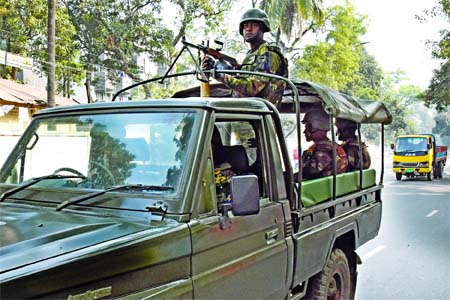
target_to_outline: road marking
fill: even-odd
[[[439,210],[434,210],[425,216],[428,218],[431,217],[439,212]]]
[[[386,247],[382,245],[381,245],[372,250],[367,253],[361,257],[362,262],[363,261],[368,260],[368,259],[384,249]]]

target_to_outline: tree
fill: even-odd
[[[56,25],[55,54],[56,61],[55,65],[56,85],[56,91],[66,97],[70,97],[73,93],[72,88],[72,83],[80,84],[83,79],[85,74],[78,59],[79,55],[79,45],[75,40],[74,42],[75,29],[69,19],[66,9],[58,2],[56,9]],[[32,57],[36,63],[36,70],[45,76],[47,54],[46,50],[47,46],[47,39],[40,35],[30,41],[30,49],[27,54]]]
[[[434,74],[430,84],[426,90],[419,96],[425,103],[429,107],[434,106],[439,111],[444,111],[446,107],[450,107],[450,61],[446,61],[439,70],[433,70]]]
[[[395,72],[385,74],[382,86],[382,91],[381,98],[389,110],[393,117],[393,120],[391,124],[387,126],[385,138],[387,144],[392,143],[396,136],[404,134],[412,134],[417,133],[417,122],[413,119],[412,103],[417,103],[417,93],[420,88],[413,86],[406,86],[401,84],[408,79],[404,75],[404,71],[397,71]]]
[[[0,41],[6,45],[5,50],[11,53],[33,57],[35,70],[45,75],[47,67],[47,35],[48,5],[46,0],[22,0],[8,1],[0,0],[0,28],[1,36]],[[76,61],[78,44],[73,41],[74,28],[68,19],[65,9],[59,5],[59,0],[56,4],[56,35],[55,44],[56,70],[57,92],[63,92],[63,96],[70,96],[70,87],[72,82],[80,82],[83,76],[79,65]],[[15,72],[18,70],[13,68],[9,76],[16,80]]]
[[[379,67],[378,63],[373,56],[368,54],[367,50],[363,47],[361,47],[361,58],[359,62],[359,69],[353,81],[349,82],[343,89],[342,92],[353,95],[358,98],[369,99],[379,99],[382,93],[381,88],[383,80],[384,75],[383,70]]]
[[[174,37],[172,41],[172,46],[174,47],[178,44],[182,37],[186,35],[188,31],[190,31],[195,28],[194,20],[203,19],[206,23],[208,29],[213,30],[216,28],[223,28],[224,13],[229,12],[231,7],[235,0],[168,0],[177,6],[177,10],[178,16],[181,16],[179,24],[177,27],[177,32],[174,32]]]
[[[281,45],[285,53],[286,52],[291,52],[296,44],[300,41],[301,37],[309,31],[322,24],[324,16],[322,6],[322,0],[262,0],[259,6],[267,13],[270,19],[274,21],[272,25],[273,34],[277,45]],[[281,37],[282,33],[287,39],[287,41],[282,42]],[[294,37],[289,46],[287,43],[294,34]]]
[[[45,35],[47,26],[42,20],[47,20],[46,15],[47,11],[46,2],[45,0],[17,0],[13,1],[7,0],[0,0],[0,44],[4,44],[4,49],[8,52],[20,55],[26,55],[30,49],[29,41],[40,35]],[[16,80],[18,68],[14,67],[12,68],[8,68],[8,74],[3,74]]]
[[[55,31],[56,7],[55,0],[48,0],[48,24],[47,31],[48,29],[47,42],[48,40],[47,51],[48,58],[47,62],[47,101],[48,107],[55,107]]]
[[[442,29],[440,33],[442,39],[439,41],[428,41],[432,48],[432,55],[437,59],[442,59],[443,61],[439,70],[434,70],[434,74],[429,86],[420,96],[420,97],[428,107],[435,106],[438,111],[443,111],[450,106],[450,29]],[[425,17],[418,17],[423,21],[429,18],[441,17],[445,19],[450,23],[450,0],[439,0],[437,6],[433,7],[433,9],[429,11],[425,11]]]
[[[143,70],[139,70],[136,60],[139,56],[144,55],[154,62],[159,63],[164,63],[169,61],[174,52],[174,47],[190,27],[196,18],[206,18],[208,22],[213,22],[222,12],[232,0],[224,1],[175,0],[169,1],[178,6],[181,10],[179,14],[181,22],[175,32],[167,28],[162,21],[161,10],[161,1],[137,0],[124,1],[116,0],[101,2],[94,0],[63,0],[71,20],[77,31],[75,38],[80,46],[80,58],[88,75],[86,85],[89,101],[92,101],[90,95],[90,87],[92,83],[91,74],[95,71],[93,66],[102,66],[108,74],[110,80],[115,81],[119,78],[117,74],[119,70],[124,72],[132,79],[138,81],[142,80]],[[150,98],[150,89],[146,87],[146,96]],[[212,7],[220,7],[216,10]]]
[[[440,137],[442,143],[446,145],[450,145],[450,108],[439,113],[435,116],[435,120],[436,122],[435,126],[432,130],[432,133]]]
[[[129,77],[140,80],[138,76],[138,67],[136,63],[136,57],[145,52],[152,58],[157,58],[162,55],[164,47],[167,43],[168,31],[161,27],[160,20],[154,17],[153,11],[160,11],[160,1],[152,1],[136,0],[124,2],[118,0],[102,2],[91,0],[85,1],[81,0],[67,1],[63,0],[71,21],[76,30],[75,40],[80,46],[80,60],[86,73],[86,89],[88,102],[92,102],[91,90],[92,80],[92,75],[96,70],[95,65],[105,65],[111,79],[118,79],[117,70],[124,71]]]
[[[364,24],[365,17],[355,14],[355,8],[348,3],[346,7],[340,6],[334,6],[327,11],[328,16],[323,29],[325,36],[325,41],[318,40],[317,45],[310,45],[305,47],[303,55],[295,61],[294,72],[298,77],[324,84],[329,87],[340,91],[344,90],[350,83],[359,79],[358,74],[360,67],[360,61],[362,60],[361,43],[360,38],[366,31]]]

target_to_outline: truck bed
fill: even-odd
[[[442,161],[446,162],[447,156],[448,147],[446,146],[436,146],[436,152],[435,157],[436,155],[436,161]]]

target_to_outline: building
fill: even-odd
[[[8,80],[0,78],[0,165],[2,164],[24,130],[31,120],[31,116],[37,111],[47,107],[47,93],[44,87],[40,89],[26,84],[21,84]],[[67,98],[56,96],[55,99],[56,105],[74,105],[79,103]]]

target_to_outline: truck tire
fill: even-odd
[[[354,294],[355,287],[352,279],[350,267],[346,254],[340,249],[338,248],[333,250],[327,263],[323,271],[312,277],[305,299],[315,300],[336,299],[342,300],[354,298]]]
[[[396,174],[396,180],[399,180],[397,181],[401,180],[402,177],[402,173],[398,172]]]
[[[437,169],[437,174],[438,178],[443,178],[443,173],[444,165],[441,161],[440,163],[439,161]]]
[[[431,175],[432,171],[431,171],[427,173],[427,180],[430,181],[432,180],[432,176]]]

